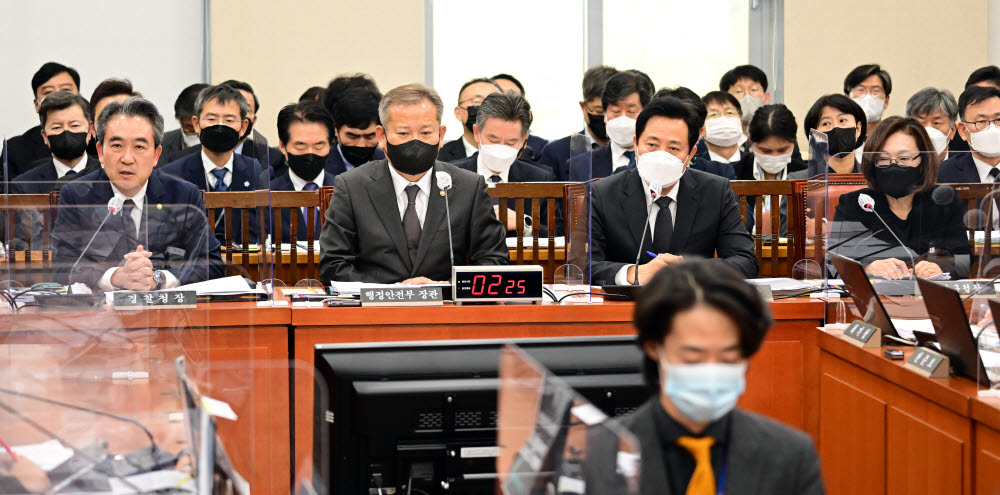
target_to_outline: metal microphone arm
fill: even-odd
[[[915,274],[915,258],[913,256],[910,249],[902,242],[894,232],[886,223],[883,219],[877,212],[873,204],[870,212],[874,214],[880,221],[886,229],[895,239],[899,244],[905,251],[909,257],[911,261],[911,268],[914,272],[912,273],[910,278],[914,278]]]

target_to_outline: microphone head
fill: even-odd
[[[648,193],[649,192],[651,197],[654,201],[658,198],[662,191],[662,185],[657,182],[652,182],[649,185]]]
[[[109,201],[107,206],[109,211],[116,216],[121,210],[124,202],[123,198],[115,194]]]
[[[450,174],[446,172],[442,171],[436,171],[435,174],[437,185],[441,190],[449,190],[452,186],[452,178]]]
[[[945,185],[940,185],[933,190],[932,194],[932,198],[935,204],[939,205],[947,205],[953,203],[957,194],[955,189],[953,187]]]
[[[874,201],[872,197],[866,194],[860,194],[858,198],[858,203],[861,208],[865,211],[870,212],[874,212]]]

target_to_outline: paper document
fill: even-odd
[[[554,237],[555,248],[565,248],[565,236]],[[507,237],[506,241],[508,249],[513,249],[517,247],[517,238],[513,237]],[[527,249],[533,246],[534,241],[533,237],[523,237],[523,247]],[[539,249],[548,248],[548,237],[539,238]]]
[[[309,245],[307,241],[296,241],[296,247],[298,251],[308,250]],[[281,243],[280,247],[282,252],[291,252],[291,243]],[[320,252],[320,245],[318,240],[313,240],[313,246],[314,252]]]
[[[57,440],[53,439],[42,443],[12,447],[12,450],[19,456],[27,458],[41,469],[45,471],[50,471],[72,457],[73,455],[73,450],[65,447]]]
[[[249,293],[258,291],[251,288],[243,277],[239,276],[230,276],[227,277],[189,284],[180,286],[171,290],[183,291],[186,290],[195,290],[197,295],[209,295],[239,293]]]
[[[783,278],[769,278],[747,279],[747,282],[753,285],[769,285],[772,291],[788,291],[805,290],[819,287],[824,282],[820,281],[805,281],[781,277]]]
[[[891,321],[894,326],[901,337],[905,339],[912,340],[914,339],[914,331],[919,331],[934,334],[935,330],[930,319],[902,319],[892,318]]]
[[[603,303],[604,299],[602,295],[591,295],[591,293],[597,292],[599,288],[586,285],[548,284],[544,286],[552,291],[557,299],[562,299],[561,304],[578,303]],[[577,294],[568,297],[564,297],[574,293]]]

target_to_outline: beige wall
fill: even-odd
[[[969,74],[975,69],[988,64],[988,0],[843,0],[836,2],[820,2],[812,0],[786,0],[784,9],[785,23],[784,39],[785,103],[796,116],[800,126],[808,109],[819,96],[829,93],[843,93],[843,79],[851,69],[863,63],[879,63],[891,74],[893,87],[886,115],[904,115],[906,99],[924,87],[931,86],[952,91],[957,99]]]
[[[256,127],[277,147],[276,115],[282,106],[295,101],[311,85],[325,86],[336,75],[347,72],[364,72],[372,75],[383,92],[401,84],[424,81],[424,3],[416,0],[381,0],[376,2],[353,0],[299,0],[292,2],[268,0],[212,0],[210,17],[211,37],[211,77],[214,84],[232,78],[249,82],[262,102]]]

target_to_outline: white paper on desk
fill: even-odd
[[[160,490],[173,489],[194,492],[196,488],[193,478],[187,473],[174,470],[161,470],[129,476],[124,479],[145,493],[149,493]],[[108,479],[112,494],[134,494],[135,490],[117,478],[109,477]]]
[[[426,284],[422,285],[392,284],[385,284],[358,282],[346,282],[330,281],[332,287],[338,294],[345,295],[358,295],[364,288],[401,288],[424,287],[441,287],[443,291],[445,287],[450,287],[450,284]]]
[[[555,248],[565,248],[565,237],[559,236],[554,238]],[[517,247],[517,238],[513,237],[507,237],[506,241],[508,249],[513,249]],[[534,238],[527,236],[523,238],[523,246],[525,249],[533,247]],[[539,249],[548,249],[548,237],[539,238]]]
[[[747,282],[753,285],[761,286],[765,285],[770,287],[772,291],[793,291],[811,289],[818,286],[816,282],[804,281],[784,277],[780,278],[769,278],[747,279]]]
[[[296,244],[297,250],[308,251],[308,245],[307,241],[297,241]],[[281,243],[280,247],[282,252],[291,252],[291,243]],[[314,252],[320,252],[320,245],[318,240],[313,240],[313,246]]]
[[[242,276],[229,276],[180,286],[170,290],[182,291],[185,290],[195,290],[197,295],[223,294],[230,293],[246,293],[254,291]]]
[[[589,294],[597,291],[597,288],[586,285],[558,284],[548,284],[544,286],[550,289],[558,300],[572,293],[581,293],[576,295],[570,296],[562,300],[562,303],[603,303],[604,299],[603,296],[597,295],[597,296]]]
[[[11,449],[19,456],[25,457],[35,464],[41,469],[47,472],[58,466],[73,456],[73,450],[65,447],[57,440],[53,439],[42,443],[20,446],[15,446]]]
[[[902,338],[911,340],[914,339],[914,331],[919,331],[934,334],[935,330],[930,319],[896,319],[894,318],[890,320]]]

